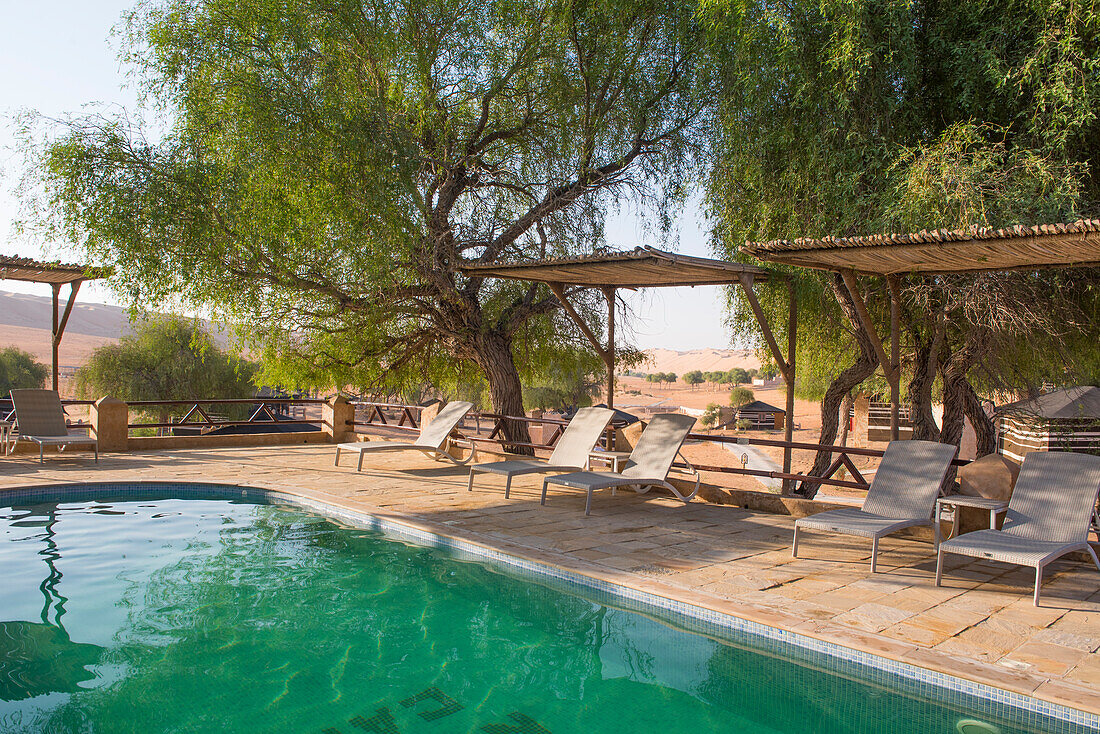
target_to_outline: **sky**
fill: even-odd
[[[82,260],[79,253],[62,243],[50,243],[47,250],[21,239],[12,227],[19,214],[19,203],[14,193],[20,181],[23,160],[17,152],[13,116],[31,109],[50,118],[80,112],[85,105],[95,103],[120,106],[132,111],[138,109],[137,95],[118,59],[119,41],[111,32],[137,0],[35,0],[0,0],[0,153],[0,253],[73,262]],[[624,295],[630,316],[626,330],[635,345],[643,349],[662,348],[681,350],[731,347],[729,330],[724,326],[723,293],[721,287],[651,289]],[[708,256],[709,252],[698,200],[692,202],[677,222],[678,238],[673,249],[686,254]],[[642,244],[661,246],[648,235],[634,216],[624,213],[611,216],[606,227],[608,245],[615,249],[629,249]],[[81,288],[80,302],[119,303],[107,286],[92,282]],[[48,296],[49,286],[0,280],[0,289]]]

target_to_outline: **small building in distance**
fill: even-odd
[[[995,411],[994,416],[998,431],[998,451],[1006,457],[1018,462],[1030,451],[1074,451],[1100,454],[1100,388],[1093,386],[1079,386],[1050,392],[1038,397],[1001,406]]]
[[[854,398],[848,417],[849,423],[849,434],[855,447],[871,447],[876,444],[889,442],[891,434],[890,427],[890,403],[884,401],[878,396],[861,393]],[[913,429],[908,406],[902,405],[899,410],[899,440],[907,440],[912,437]]]
[[[746,420],[750,429],[767,430],[780,430],[784,428],[785,422],[785,410],[757,400],[755,400],[737,408],[732,419],[735,424]]]

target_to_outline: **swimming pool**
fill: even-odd
[[[961,721],[976,720],[1008,732],[1088,730],[1070,723],[986,700],[933,690],[927,681],[909,680],[749,633],[722,633],[714,623],[673,616],[594,588],[468,560],[450,548],[413,545],[290,504],[264,504],[236,489],[142,488],[112,497],[101,493],[31,494],[0,509],[0,568],[4,569],[0,622],[0,731],[76,731],[405,732],[528,734],[579,732],[956,732]]]

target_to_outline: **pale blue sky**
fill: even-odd
[[[118,40],[111,37],[111,30],[134,4],[134,0],[36,0],[0,0],[0,153],[0,253],[77,260],[79,255],[57,242],[45,253],[36,245],[21,241],[11,229],[19,209],[13,191],[19,183],[21,160],[14,150],[15,137],[10,120],[20,110],[34,110],[52,118],[80,110],[84,104],[95,103],[119,105],[133,111],[138,106],[135,91],[127,86],[126,71],[117,60]],[[661,347],[681,350],[729,346],[729,332],[723,325],[722,291],[717,287],[655,289],[626,296],[633,316],[628,327],[636,345],[645,349]],[[631,215],[614,216],[607,225],[609,244],[618,249],[628,249],[640,244],[654,244]],[[692,206],[680,220],[678,252],[706,256],[708,252],[698,207]],[[82,302],[117,302],[106,286],[91,284],[80,290]],[[48,295],[48,287],[2,280],[0,289]]]

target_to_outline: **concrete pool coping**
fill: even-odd
[[[690,588],[630,570],[593,562],[573,553],[488,535],[455,516],[446,522],[416,515],[375,485],[409,479],[392,476],[395,465],[412,472],[418,494],[432,496],[431,484],[453,496],[456,482],[445,483],[433,462],[417,459],[396,461],[372,473],[326,467],[325,479],[335,471],[355,482],[350,495],[321,489],[315,476],[311,482],[308,468],[270,465],[271,454],[278,452],[285,462],[286,450],[256,448],[245,450],[164,451],[151,455],[117,455],[109,462],[118,466],[91,470],[78,459],[55,460],[32,470],[30,477],[2,476],[4,489],[32,490],[92,483],[160,484],[171,483],[221,485],[272,493],[306,505],[318,503],[327,508],[396,525],[496,552],[674,603],[682,604],[846,649],[1070,709],[1082,715],[1069,717],[1078,723],[1096,726],[1100,721],[1100,698],[1094,689],[1055,676],[966,659],[830,620],[809,618],[761,603],[760,594],[743,594],[743,598],[729,598],[702,588]],[[506,525],[512,512],[491,484],[492,502],[480,508],[481,515]],[[682,506],[661,500],[621,497],[616,500],[647,505],[642,510],[660,521],[671,508]],[[307,451],[313,460],[323,447],[297,449],[292,453],[301,459]],[[609,532],[609,524],[596,518],[592,533]],[[173,467],[173,458],[188,460],[186,472]],[[151,472],[146,458],[163,465]],[[356,495],[371,492],[374,502]],[[887,584],[890,574],[879,574]],[[325,451],[324,458],[331,459],[331,451]],[[478,515],[479,508],[466,511]],[[458,472],[464,486],[465,474]],[[705,512],[706,505],[694,505]],[[210,471],[221,465],[223,471]]]

